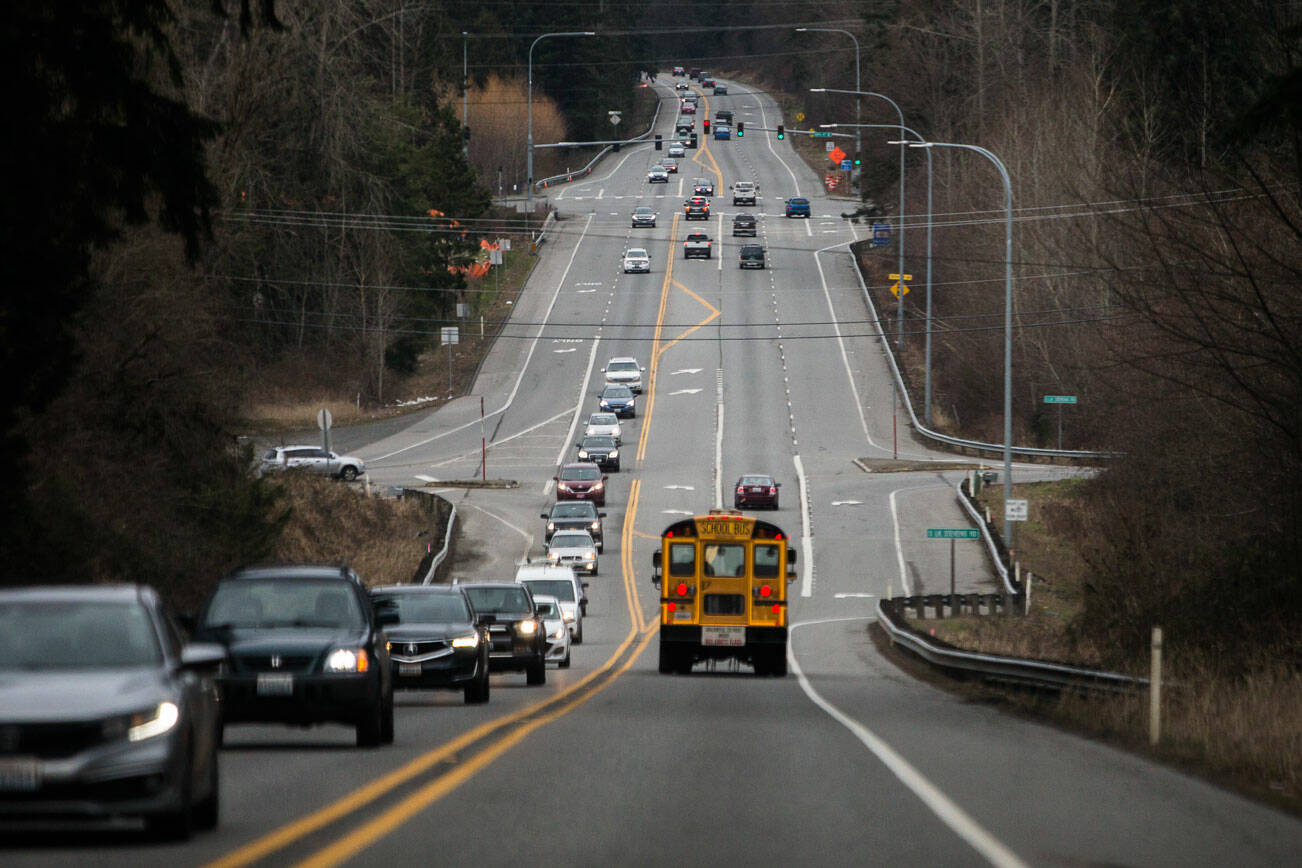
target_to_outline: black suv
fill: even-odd
[[[765,251],[762,245],[755,244],[747,244],[742,246],[739,256],[739,267],[743,269],[756,268],[761,269],[765,269]]]
[[[734,117],[733,112],[729,110],[718,110],[715,115],[716,121],[731,125]]]
[[[578,460],[591,462],[596,464],[604,470],[620,471],[620,453],[614,437],[594,435],[583,438],[581,442],[576,444],[578,451]]]
[[[598,511],[595,504],[589,501],[560,501],[553,504],[549,513],[541,513],[539,517],[546,521],[545,530],[545,541],[549,541],[555,532],[562,530],[584,530],[590,534],[599,553],[604,549],[602,520],[607,513]]]
[[[196,619],[194,640],[225,645],[229,654],[229,671],[218,677],[222,725],[244,722],[279,722],[296,725],[336,722],[355,726],[357,746],[373,746],[393,741],[393,689],[388,641],[382,627],[394,619],[377,615],[357,573],[344,566],[279,565],[242,568],[221,579]]]
[[[489,633],[479,622],[472,606],[460,586],[401,585],[373,588],[370,593],[377,612],[385,615],[392,613],[398,622],[386,631],[390,644],[395,689],[421,689],[436,688],[463,690],[466,704],[489,701]]]
[[[512,582],[490,583],[482,582],[460,584],[482,622],[488,626],[491,640],[489,662],[491,671],[526,671],[526,684],[533,686],[544,685],[546,678],[546,654],[548,646],[544,625],[539,617],[531,594],[526,586]]]
[[[732,233],[733,237],[742,236],[756,237],[757,233],[757,222],[754,214],[744,213],[739,213],[734,216],[732,226]]]

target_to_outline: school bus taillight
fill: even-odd
[[[770,585],[764,584],[759,590],[760,597],[767,598],[772,595],[772,589]]]
[[[688,586],[684,583],[680,583],[676,586],[675,590],[678,596],[686,596],[688,591]]]

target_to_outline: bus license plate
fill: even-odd
[[[262,673],[257,676],[257,684],[256,691],[258,696],[287,696],[293,694],[293,675],[288,673]]]
[[[400,676],[420,676],[422,673],[422,667],[420,663],[399,663],[398,670]]]
[[[740,647],[745,645],[745,626],[702,625],[702,645],[709,646],[719,646]]]
[[[29,758],[12,758],[8,759],[0,759],[0,792],[32,792],[39,789],[41,781],[41,767],[38,760]]]

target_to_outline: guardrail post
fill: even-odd
[[[1155,626],[1152,630],[1151,647],[1151,657],[1149,687],[1150,698],[1149,709],[1149,737],[1150,745],[1156,746],[1160,739],[1160,703],[1162,659],[1162,629]]]
[[[1033,578],[1033,573],[1028,570],[1024,582],[1025,610],[1024,614],[1029,616],[1031,609],[1031,589]]]

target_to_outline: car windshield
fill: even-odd
[[[396,612],[400,623],[465,622],[472,620],[469,610],[464,599],[459,594],[435,593],[396,593],[373,595],[378,607],[384,606]]]
[[[635,209],[634,213],[641,215],[648,215],[654,213],[650,207],[644,206],[640,206]]]
[[[607,398],[628,398],[632,396],[631,390],[626,386],[611,386],[606,388],[603,396]]]
[[[613,449],[615,445],[614,437],[597,436],[585,438],[582,443],[583,449]]]
[[[556,603],[549,601],[542,601],[537,604],[538,616],[545,619],[559,619],[561,616]]]
[[[552,538],[550,545],[554,548],[568,548],[591,547],[593,544],[590,536],[586,533],[572,532],[558,532]]]
[[[648,254],[645,249],[637,248],[632,248],[627,251],[626,256],[632,258],[648,258]]]
[[[611,361],[607,368],[608,372],[617,373],[629,372],[636,373],[639,369],[635,361]]]
[[[239,579],[223,582],[218,587],[204,614],[202,625],[215,628],[341,627],[361,628],[365,621],[357,596],[348,584],[336,580]]]
[[[0,670],[71,670],[149,667],[161,665],[162,654],[156,631],[145,607],[136,601],[24,600],[0,602]]]
[[[556,504],[552,512],[552,518],[594,518],[596,511],[595,505],[587,501],[567,502]]]
[[[600,479],[601,473],[600,469],[595,466],[578,466],[564,469],[561,474],[561,479],[569,481],[590,481]]]
[[[549,595],[566,602],[571,602],[575,601],[575,595],[573,582],[566,580],[539,579],[535,580],[530,579],[526,583],[533,593]]]
[[[529,597],[522,587],[468,587],[464,590],[478,612],[502,614],[527,614],[531,611]]]
[[[614,426],[618,424],[617,418],[614,414],[604,413],[599,413],[590,415],[589,425],[600,426]]]

